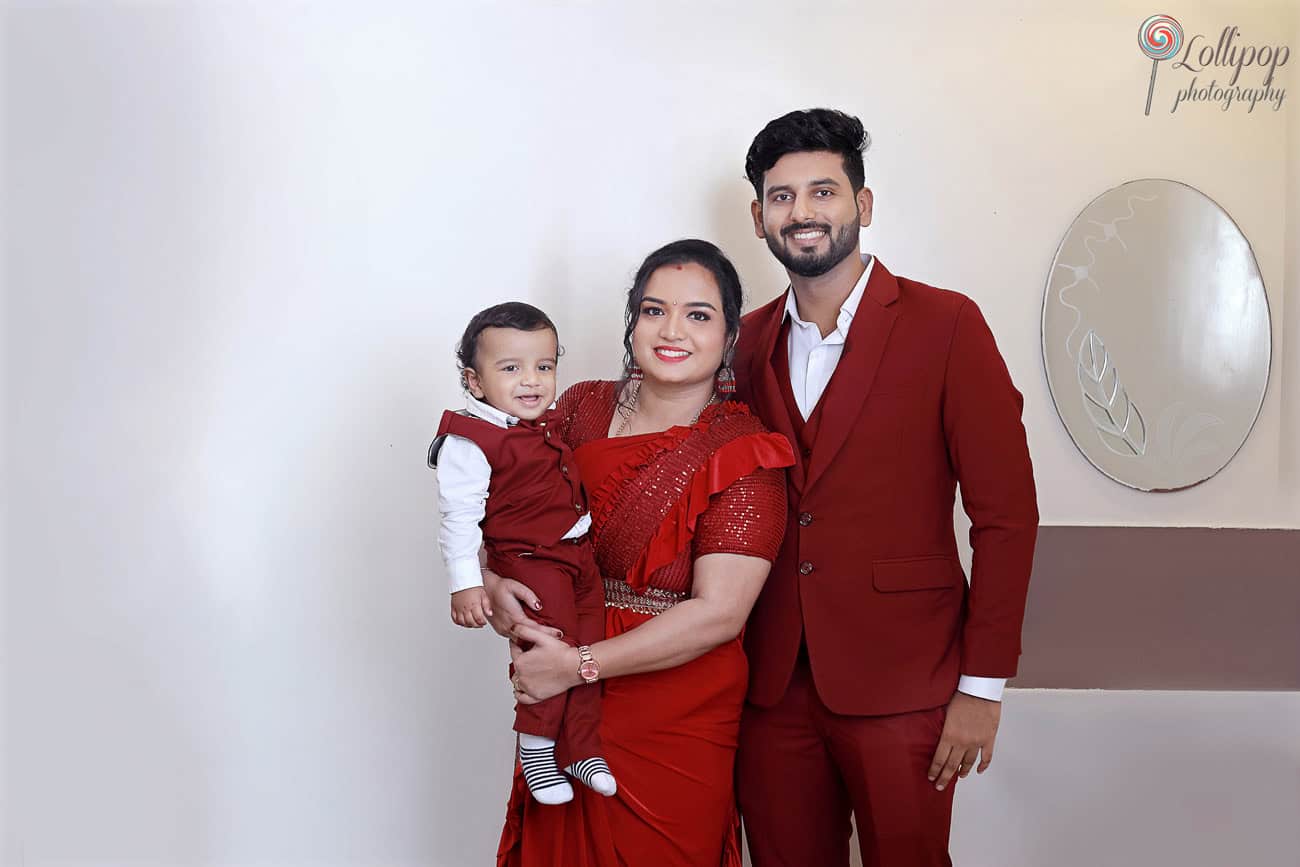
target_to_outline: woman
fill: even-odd
[[[686,239],[652,252],[639,269],[628,297],[624,381],[575,384],[560,399],[554,424],[573,450],[588,491],[594,551],[606,588],[606,637],[584,654],[522,618],[521,605],[536,601],[526,588],[502,578],[490,584],[499,629],[514,624],[513,637],[531,646],[527,652],[512,644],[518,700],[536,702],[570,689],[604,688],[601,737],[619,789],[610,799],[582,789],[574,802],[547,807],[530,800],[517,772],[498,856],[499,867],[616,867],[620,865],[741,865],[732,775],[747,669],[739,636],[775,556],[785,527],[786,498],[783,469],[795,460],[788,441],[765,430],[743,405],[725,400],[734,385],[728,364],[740,327],[741,289],[735,268],[713,244]],[[589,687],[577,670],[585,661],[588,678],[595,662],[601,684]]]

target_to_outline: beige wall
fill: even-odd
[[[1282,461],[1296,417],[1296,310],[1283,297],[1297,279],[1295,146],[1297,114],[1140,113],[1148,69],[1133,38],[1148,5],[943,4],[503,3],[486,4],[10,4],[3,13],[4,147],[5,262],[3,446],[5,463],[6,864],[468,864],[492,853],[510,760],[501,645],[449,626],[434,540],[434,486],[421,458],[438,411],[459,401],[450,350],[470,313],[497,299],[524,297],[555,313],[569,351],[562,374],[570,380],[614,371],[622,290],[643,253],[671,237],[715,238],[736,259],[756,303],[781,289],[781,274],[749,229],[742,154],[760,124],[789,108],[828,103],[861,114],[877,141],[867,161],[878,210],[865,244],[898,272],[970,292],[984,308],[1022,390],[1046,523],[1300,527],[1300,482]],[[1167,497],[1137,494],[1100,477],[1073,449],[1052,408],[1039,362],[1038,317],[1048,263],[1070,220],[1103,188],[1151,174],[1186,180],[1221,202],[1253,241],[1273,304],[1280,367],[1254,435],[1227,470],[1205,485]],[[1042,737],[1006,738],[1007,782],[1028,829],[1054,805],[1050,717],[1033,717]],[[1295,34],[1280,5],[1184,5],[1177,14],[1210,30],[1228,15],[1250,32]],[[1108,819],[1140,838],[1146,825],[1118,811]],[[1272,748],[1243,728],[1241,749]]]

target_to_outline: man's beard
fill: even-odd
[[[854,222],[843,226],[837,233],[832,233],[830,225],[811,223],[788,227],[780,233],[779,239],[768,234],[766,239],[769,249],[782,265],[792,273],[805,278],[819,277],[830,271],[850,254],[859,255],[859,226]],[[793,252],[786,244],[785,239],[795,232],[817,229],[825,230],[830,240],[830,247],[825,254]]]

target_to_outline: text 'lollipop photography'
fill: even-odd
[[[1170,15],[1151,15],[1139,27],[1138,40],[1142,53],[1152,61],[1144,113],[1150,116],[1160,64],[1169,60],[1170,73],[1175,73],[1175,90],[1169,114],[1188,104],[1209,104],[1225,112],[1236,107],[1252,114],[1258,106],[1279,110],[1287,97],[1285,88],[1276,84],[1277,71],[1289,62],[1292,51],[1288,45],[1249,40],[1236,24],[1221,27],[1216,41],[1198,32],[1186,38],[1182,25]]]

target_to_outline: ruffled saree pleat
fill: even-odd
[[[596,441],[580,447],[590,452],[617,450],[620,460],[591,492],[593,552],[604,578],[622,580],[638,591],[649,586],[685,592],[690,570],[676,570],[679,574],[669,575],[659,571],[689,554],[696,521],[709,506],[710,498],[755,469],[786,467],[793,459],[787,439],[766,431],[742,404],[727,403],[709,409],[695,425],[634,438]]]

